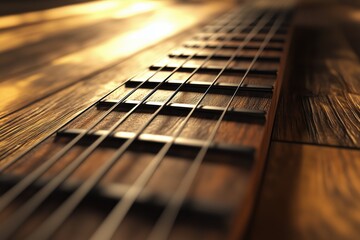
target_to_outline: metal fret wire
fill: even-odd
[[[23,190],[36,180],[60,158],[65,154],[96,126],[114,110],[118,105],[122,103],[133,93],[137,90],[157,73],[163,69],[161,68],[156,71],[149,77],[146,80],[130,91],[113,106],[106,112],[84,132],[80,134],[74,139],[65,146],[62,150],[41,166],[31,174],[27,176],[20,182],[5,194],[2,196],[0,204],[0,211],[1,211],[13,201],[15,197],[19,195]],[[126,84],[126,81],[118,87],[107,94],[95,103],[80,113],[80,115],[95,105],[100,101],[118,89],[122,86]],[[190,55],[189,59],[185,59],[185,61],[183,64],[190,60],[191,56]],[[66,126],[68,123],[65,123],[60,129]],[[56,133],[56,132],[50,134],[47,138]],[[69,123],[74,120],[76,118],[69,120]],[[27,153],[23,153],[19,158],[20,158]],[[11,165],[14,163],[12,161]],[[142,104],[141,102],[138,104]],[[173,70],[176,71],[177,69]],[[144,71],[147,72],[148,70]],[[28,150],[31,151],[32,149]]]
[[[11,202],[29,186],[51,167],[73,147],[85,136],[95,127],[103,120],[118,106],[122,103],[137,90],[154,76],[154,75],[162,70],[162,68],[159,68],[149,77],[143,82],[131,90],[114,105],[107,111],[95,122],[87,129],[72,140],[59,152],[44,163],[30,174],[28,175],[15,186],[7,192],[1,196],[0,211],[4,210]],[[96,105],[101,99],[90,106],[88,109]],[[144,102],[140,102],[136,106],[132,107],[135,109]],[[155,88],[161,87],[160,86],[163,82],[160,82]],[[151,91],[145,98],[150,96],[154,91]],[[185,64],[191,57],[190,55],[189,59],[185,59]],[[56,131],[47,137],[47,138],[56,133]],[[120,87],[126,84],[126,82],[119,86]],[[110,92],[107,96],[115,91],[115,90]],[[25,155],[24,152],[21,157]],[[12,162],[11,165],[15,163],[16,162]],[[175,72],[177,69],[172,70]],[[164,81],[168,80],[166,78]],[[110,135],[111,133],[107,134]]]
[[[79,111],[76,115],[46,136],[34,144],[23,152],[18,155],[14,157],[14,159],[5,164],[1,166],[0,167],[0,174],[7,170],[11,166],[16,163],[27,154],[33,150],[37,147],[42,143],[55,134],[61,129],[65,128],[66,126],[75,120],[80,116],[93,107],[99,102],[126,84],[128,80],[123,83],[101,97],[94,103],[84,109]],[[162,70],[162,68],[160,68],[155,71],[146,81],[152,78],[154,75]],[[212,34],[211,38],[215,38],[216,33],[217,32],[213,33]],[[149,70],[145,70],[144,72],[139,74],[139,73],[134,76],[140,75],[148,71]],[[231,22],[235,20],[230,20],[226,25],[231,23]],[[136,90],[142,86],[140,85],[134,90]],[[229,13],[226,15],[230,15],[233,13]],[[159,60],[163,59],[163,57],[162,56]],[[219,20],[214,20],[214,22],[218,21]],[[245,8],[241,10],[247,10]],[[132,77],[128,79],[132,79],[134,77]],[[102,118],[100,121],[103,120]],[[0,210],[1,212],[1,207]]]
[[[0,212],[4,210],[9,204],[29,186],[39,178],[44,173],[51,167],[62,157],[73,147],[85,136],[104,119],[120,104],[126,100],[129,96],[137,90],[150,79],[158,72],[162,70],[160,69],[153,74],[144,82],[140,84],[135,88],[130,91],[113,106],[107,111],[85,131],[77,136],[62,148],[57,154],[52,157],[23,179],[13,187],[0,197]],[[117,89],[126,84],[125,82],[114,90],[86,109],[81,113],[83,113],[96,105],[100,101],[112,93]],[[50,135],[47,138],[51,136],[57,132],[55,132]],[[73,121],[76,119],[72,119],[69,123]],[[32,149],[28,150],[31,151]],[[24,154],[20,155],[23,156]]]
[[[77,165],[80,165],[95,149],[101,142],[115,130],[118,126],[112,127],[107,135],[105,135],[99,139],[93,144],[82,154],[55,178],[48,184],[42,189],[18,210],[10,219],[7,223],[0,227],[0,233],[4,232],[3,236],[6,235],[11,235],[32,213],[47,197],[54,190],[76,169]],[[152,93],[156,91],[159,86],[164,82],[175,72],[193,56],[189,56],[180,66],[173,70],[173,72],[162,82],[155,88],[137,105],[133,109],[128,112],[128,114],[119,120],[123,120],[117,125],[119,125],[140,105],[144,102],[150,97]],[[194,74],[199,69],[202,65],[194,70]],[[32,183],[30,182],[24,189]],[[18,195],[11,195],[15,196],[12,200]],[[37,176],[40,177],[42,173]],[[36,180],[38,178],[32,177]],[[120,104],[121,100],[117,103]],[[112,111],[115,107],[111,108]],[[59,154],[55,155],[59,157]],[[3,202],[1,198],[1,203]]]
[[[29,186],[51,167],[74,146],[87,134],[98,124],[112,112],[115,108],[129,97],[133,93],[149,80],[153,76],[159,71],[161,71],[161,68],[153,74],[144,82],[139,85],[135,88],[130,91],[105,113],[85,131],[79,135],[71,141],[59,152],[44,163],[35,170],[30,174],[25,177],[18,183],[7,192],[1,196],[0,207],[0,212],[6,208],[11,202]],[[118,87],[84,110],[79,113],[76,117],[72,119],[58,129],[61,129],[73,121],[82,114],[88,110],[93,107],[99,102],[118,89],[126,84],[125,82]],[[12,165],[27,153],[33,150],[34,146],[24,153],[22,153],[19,157],[10,163],[11,164],[6,167],[10,167]],[[39,144],[44,141],[57,132],[55,131],[46,137],[39,143],[35,144],[35,148]]]
[[[99,102],[117,90],[121,87],[125,85],[127,81],[126,81],[108,93],[101,97],[94,103],[84,109],[79,111],[76,115],[46,136],[34,144],[23,152],[18,155],[14,157],[14,159],[5,164],[1,166],[0,173],[0,174],[7,170],[10,167],[17,162],[27,154],[33,150],[37,147],[42,143],[55,134],[61,129],[62,129],[75,120],[80,116],[97,104]],[[151,78],[158,72],[162,70],[160,67],[154,74],[150,76],[147,80]],[[227,24],[231,23],[231,20],[227,23]],[[163,57],[162,56],[159,60],[163,59]],[[138,75],[142,75],[140,74],[136,74],[135,76]],[[144,73],[148,71],[147,69]],[[215,32],[213,35],[216,34]],[[131,79],[134,77],[130,78]],[[142,86],[137,86],[140,87]]]
[[[143,73],[137,74],[136,75],[115,88],[108,93],[101,97],[94,103],[82,110],[81,110],[74,116],[69,120],[63,124],[54,131],[53,131],[45,137],[37,142],[20,154],[14,157],[14,159],[7,163],[1,166],[0,173],[1,174],[27,154],[33,150],[37,147],[42,143],[62,129],[75,120],[80,116],[90,109],[95,106],[101,101],[124,85],[130,80],[136,76],[140,75],[148,71],[149,70],[145,70]],[[162,68],[158,68],[146,81],[152,78],[154,75],[162,70]],[[138,85],[140,86],[137,86],[135,90],[136,90],[142,86],[143,85]],[[230,24],[232,20],[231,20],[226,24]],[[157,60],[159,60],[163,59],[163,57],[162,57]],[[216,36],[212,36],[211,38],[215,37]],[[214,33],[212,35],[216,34],[218,33]],[[213,20],[216,21],[218,20]]]
[[[136,76],[139,76],[149,71],[145,70],[144,72],[136,74],[135,76],[130,78],[126,81],[115,88],[108,93],[101,97],[94,103],[82,110],[77,113],[76,114],[76,115],[46,136],[34,144],[23,152],[18,155],[14,157],[14,159],[5,164],[0,167],[0,174],[7,170],[10,167],[16,163],[27,154],[33,150],[37,147],[42,143],[62,129],[75,120],[80,116],[90,109],[95,106],[101,101],[124,85],[130,80]],[[163,68],[159,68],[149,77],[144,81],[147,81],[153,77],[156,73],[160,72]],[[131,90],[132,93],[141,87],[143,83],[139,85],[136,88]],[[104,117],[106,117],[108,113],[106,112],[111,112],[112,109],[111,109],[104,113]],[[213,33],[211,37],[211,38],[215,38],[215,35],[218,33]],[[91,130],[94,126],[90,126],[87,130]],[[230,24],[230,23],[235,20],[231,20],[226,24]],[[164,58],[163,56],[157,60],[159,60],[159,61]],[[103,119],[101,116],[99,121],[102,121]],[[119,103],[122,103],[122,98],[121,100],[120,98]],[[97,122],[96,121],[95,125],[99,123]],[[0,206],[0,212],[2,208]],[[214,20],[214,22],[216,21],[218,20]],[[84,133],[87,134],[88,132]]]
[[[258,25],[253,30],[250,34],[248,34],[242,45],[237,48],[234,52],[225,65],[210,85],[202,96],[195,105],[190,112],[177,129],[174,135],[171,140],[165,145],[162,148],[142,173],[136,180],[134,184],[129,188],[122,198],[113,209],[108,216],[94,234],[91,238],[91,240],[102,240],[111,239],[114,234],[116,230],[123,220],[133,204],[148,182],[156,171],[166,155],[168,151],[179,136],[182,131],[190,118],[196,109],[199,108],[200,104],[207,94],[211,88],[216,82],[229,65],[234,59],[238,53],[246,43],[250,41],[252,38],[262,26]],[[265,24],[267,21],[263,19],[259,22],[263,21]]]
[[[283,21],[285,16],[284,15],[280,15],[268,33],[264,41],[261,46],[257,52],[255,57],[246,72],[237,88],[231,98],[217,122],[212,132],[207,141],[198,154],[185,175],[175,193],[166,207],[149,236],[147,240],[159,240],[168,239],[178,214],[194,181],[202,163],[206,155],[208,149],[214,139],[222,121],[226,113],[234,99],[242,83],[255,63],[257,59],[261,54],[273,35],[275,34],[277,30],[281,25]]]
[[[131,141],[128,145],[124,144],[115,154],[111,159],[110,159],[95,173],[70,197],[56,210],[36,232],[29,237],[29,239],[44,239],[50,237],[63,222],[72,212],[76,207],[89,192],[102,178],[125,152],[131,144]],[[161,109],[159,109],[158,112],[155,112],[152,119],[151,118],[147,124],[145,124],[143,128],[138,131],[139,135],[158,114]],[[193,74],[188,77],[188,79],[183,83],[185,84],[191,77]],[[166,101],[163,106],[164,106],[168,103]],[[176,92],[182,87],[180,86]],[[207,61],[204,61],[203,65]],[[137,136],[133,137],[136,138]]]

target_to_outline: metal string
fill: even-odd
[[[122,98],[112,107],[106,112],[94,123],[85,131],[80,134],[74,139],[65,146],[58,154],[54,156],[49,160],[47,162],[44,166],[40,166],[36,173],[29,175],[19,183],[17,187],[13,190],[11,194],[4,194],[1,199],[0,206],[0,212],[23,190],[39,177],[48,169],[53,165],[55,160],[57,160],[65,154],[66,154],[69,149],[75,145],[86,135],[98,124],[114,110],[118,105],[122,103],[133,93],[137,90],[157,73],[162,70],[161,68],[156,71],[149,77],[143,82],[135,88],[130,91]],[[81,114],[90,108],[94,106],[100,101],[118,89],[126,83],[125,81],[124,83],[106,95],[86,109],[79,114]],[[21,154],[18,158],[20,158],[33,149],[29,149],[26,153]],[[64,128],[69,123],[64,124],[60,129]],[[56,130],[55,132],[46,137],[47,138],[51,136],[57,132]],[[11,165],[15,163],[11,162]],[[11,166],[6,166],[7,168]],[[69,120],[73,121],[74,119]],[[177,69],[173,70],[176,71]]]
[[[20,209],[13,215],[7,223],[8,227],[1,227],[5,233],[11,235],[30,215],[53,190],[58,186],[72,173],[81,162],[85,160],[100,143],[115,130],[117,126],[113,126],[107,135],[105,135],[99,139],[93,144],[82,154],[72,163],[68,167],[41,190],[33,197]],[[185,63],[192,58],[191,54],[179,67],[175,68],[173,72],[162,82],[156,87],[138,104],[132,109],[133,111],[130,110],[126,116],[127,117],[141,104],[146,101],[147,98],[151,96],[152,93],[156,91],[161,84],[165,81]],[[120,119],[117,125],[119,125],[125,120],[125,116],[121,119]],[[37,177],[32,177],[35,175],[29,175],[27,179],[30,179],[30,177],[37,179]],[[109,112],[110,113],[117,106],[113,106]],[[60,154],[57,154],[56,157],[61,158]],[[64,154],[65,151],[61,151],[61,155]],[[13,194],[14,198],[18,195]],[[80,140],[79,136],[76,141]],[[74,139],[71,143],[75,143]],[[121,100],[117,103],[120,104]],[[21,187],[25,189],[27,187]],[[22,193],[17,191],[16,193]],[[26,185],[29,186],[31,183]],[[37,173],[41,172],[39,170]],[[55,159],[55,157],[51,159]],[[45,172],[46,170],[44,166]],[[198,69],[194,70],[197,71]]]
[[[130,91],[113,106],[107,111],[85,131],[80,134],[63,147],[58,153],[53,156],[48,160],[31,173],[25,177],[13,187],[0,197],[0,211],[4,210],[14,199],[18,196],[29,186],[51,167],[86,135],[114,110],[117,106],[127,99],[127,98],[144,84],[144,82],[135,88]],[[115,91],[111,91],[111,92],[91,106],[88,109],[96,105],[100,101],[106,97]],[[145,82],[149,80],[154,74],[148,78]],[[124,82],[119,88],[125,84]]]
[[[242,79],[240,83],[231,98],[217,122],[215,126],[204,147],[200,151],[191,165],[182,181],[181,182],[177,190],[170,200],[170,201],[160,217],[149,237],[148,240],[160,240],[167,239],[174,225],[177,216],[194,181],[202,163],[209,148],[214,139],[222,121],[224,117],[235,97],[241,85],[258,58],[261,54],[266,46],[281,24],[283,20],[283,15],[276,20],[276,21],[267,35],[264,41],[258,51],[256,55]]]
[[[130,139],[122,145],[111,159],[110,159],[95,173],[70,197],[57,209],[55,213],[50,216],[38,230],[34,234],[29,237],[29,239],[43,239],[49,237],[62,223],[72,212],[76,207],[82,200],[110,169],[125,152],[132,143],[158,114],[161,110],[161,108],[156,112],[154,113],[152,118],[137,132],[133,139]],[[193,74],[191,74],[186,81],[175,90],[177,93],[183,85],[190,79]],[[173,96],[169,96],[171,97],[164,103],[163,107],[167,105]],[[206,59],[200,67],[204,65],[211,56],[207,59]]]
[[[252,30],[253,32],[249,34],[241,45],[234,52],[225,65],[210,85],[202,96],[195,105],[190,112],[177,129],[174,135],[171,140],[165,145],[163,147],[147,167],[137,179],[134,184],[130,187],[122,198],[110,213],[108,216],[91,238],[91,240],[100,240],[111,239],[116,230],[123,220],[130,209],[132,205],[136,200],[136,199],[145,187],[147,183],[156,171],[166,155],[168,151],[171,147],[184,128],[186,124],[196,109],[198,109],[203,99],[204,99],[211,88],[217,81],[229,65],[234,59],[239,51],[241,51],[243,46],[253,38],[253,37],[262,26],[260,24]]]
[[[37,147],[42,143],[62,129],[75,120],[80,116],[90,109],[95,106],[101,101],[127,83],[129,80],[127,80],[117,87],[98,99],[97,101],[84,109],[83,109],[76,113],[76,115],[74,116],[55,130],[37,142],[32,145],[27,149],[23,152],[13,158],[13,159],[6,163],[1,166],[0,173],[2,173],[26,155]],[[161,68],[157,70],[147,79],[147,80],[151,78],[158,72],[162,70]],[[137,74],[133,77],[129,78],[131,81],[131,79],[148,71],[149,70],[147,70],[142,73],[138,74]],[[159,60],[163,59],[163,57],[162,56]],[[136,87],[140,87],[142,86],[138,86]]]

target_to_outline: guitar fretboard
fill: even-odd
[[[189,40],[160,60],[150,65],[147,70],[130,79],[69,121],[67,125],[34,146],[26,152],[3,167],[0,181],[4,189],[0,198],[0,236],[5,239],[12,238],[45,239],[49,238],[120,239],[207,239],[210,235],[214,240],[243,235],[253,203],[267,149],[283,75],[288,42],[290,13],[285,8],[261,9],[248,6],[230,11],[204,27]]]

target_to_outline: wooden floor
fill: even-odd
[[[304,7],[298,12],[293,47],[293,63],[282,93],[276,121],[273,131],[272,142],[263,183],[249,235],[249,239],[276,239],[358,239],[360,235],[360,105],[360,53],[359,49],[360,35],[360,9],[349,5],[327,4],[329,5],[313,5]]]
[[[222,9],[226,10],[226,5],[216,3],[204,5],[184,4],[175,8],[173,3],[159,3],[142,6],[135,11],[130,4],[126,5],[117,1],[105,2],[100,1],[80,5],[75,11],[69,6],[48,10],[38,13],[25,13],[21,15],[4,16],[1,21],[2,25],[0,40],[0,67],[1,71],[0,86],[0,159],[8,159],[16,152],[24,149],[32,144],[34,139],[47,135],[76,113],[116,87],[122,82],[147,67],[149,62],[153,62],[166,54],[169,50],[179,46],[180,42],[185,40],[194,29],[208,18],[220,14]],[[179,19],[171,17],[184,11],[191,13]],[[196,11],[204,12],[201,17],[194,15]],[[46,124],[32,124],[46,120]],[[28,108],[33,103],[36,107],[36,112],[32,107]],[[93,14],[88,14],[91,9],[95,9]],[[20,23],[20,26],[13,26],[14,23]],[[56,109],[56,113],[49,116]],[[146,23],[151,21],[152,25]]]
[[[344,1],[344,5],[333,1],[317,1],[317,4],[301,6],[295,14],[295,31],[291,53],[291,58],[278,109],[266,170],[248,233],[248,239],[358,239],[360,235],[360,56],[360,7],[353,1]],[[130,77],[183,41],[203,23],[225,10],[228,6],[215,3],[175,6],[171,3],[156,2],[131,11],[127,1],[88,2],[71,11],[64,5],[61,10],[44,10],[39,14],[25,14],[0,17],[0,165],[5,163],[17,154],[33,144],[34,140],[47,135],[58,128],[67,120]],[[185,11],[191,13],[179,19],[171,16],[178,16]],[[157,35],[149,34],[159,28],[159,23],[162,30]],[[147,22],[155,22],[154,26],[145,27]],[[92,10],[94,14],[85,14]]]

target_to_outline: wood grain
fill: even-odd
[[[277,119],[274,129],[273,136],[275,140],[310,143],[326,145],[340,146],[356,148],[360,148],[360,96],[353,94],[343,94],[346,96],[333,96],[329,95],[309,97],[301,96],[294,96],[283,99],[280,103]]]
[[[292,142],[299,142],[348,147],[360,147],[360,139],[359,130],[360,123],[359,100],[360,86],[360,63],[358,57],[345,37],[344,32],[335,26],[316,27],[302,26],[299,22],[299,28],[296,32],[294,39],[294,58],[291,71],[284,85],[284,93],[281,98],[273,139]]]
[[[250,239],[267,239],[269,235],[273,239],[355,239],[359,236],[360,216],[359,194],[360,190],[360,151],[330,147],[323,147],[300,144],[292,144],[277,142],[273,142],[270,152],[263,186],[251,231]]]
[[[150,64],[157,54],[162,54],[192,31],[187,32],[166,41],[125,61],[126,57],[169,36],[200,23],[201,19],[208,19],[224,8],[216,9],[213,3],[208,7],[179,7],[157,12],[159,14],[146,14],[134,17],[134,22],[150,20],[146,23],[132,26],[130,21],[102,21],[92,28],[85,26],[54,36],[46,37],[33,45],[24,45],[26,55],[40,55],[37,67],[21,68],[27,60],[20,62],[12,69],[18,68],[0,83],[3,93],[7,93],[0,108],[1,124],[1,153],[2,163],[6,164],[17,153],[56,129],[77,112],[95,101],[106,92],[125,80],[134,72]],[[240,154],[207,154],[191,189],[186,197],[186,204],[171,235],[171,239],[223,239],[231,233],[239,237],[243,234],[254,203],[255,194],[260,178],[273,122],[286,60],[286,51],[281,54],[282,67],[277,61],[256,63],[256,67],[265,69],[272,68],[279,70],[278,76],[251,75],[244,83],[266,83],[274,86],[274,93],[243,93],[236,96],[230,108],[265,111],[265,117],[258,122],[250,119],[223,120],[215,138],[215,143],[229,143],[254,149],[254,155],[246,158]],[[160,200],[160,206],[153,206],[151,201],[144,204],[148,206],[143,209],[134,206],[115,236],[122,239],[142,239],[148,234],[160,212],[176,190],[182,178],[189,169],[199,149],[188,150],[167,154],[159,168],[151,178],[144,191],[155,202]],[[79,239],[88,238],[122,195],[115,199],[104,198],[95,188],[94,196],[85,199],[55,235],[55,239],[69,238],[69,233]],[[99,182],[99,188],[128,189],[154,158],[157,149],[146,151],[142,144],[133,149],[127,150],[124,154]],[[1,180],[6,186],[4,177],[15,177],[19,179],[30,174],[37,167],[56,154],[70,139],[52,136],[6,171]],[[112,157],[119,145],[101,145],[72,173],[64,180],[66,186],[83,183]],[[16,234],[15,238],[22,238],[29,235],[72,192],[59,185],[54,194],[30,218]],[[64,169],[71,165],[92,141],[89,140],[75,146],[39,177],[42,184],[50,182]],[[207,139],[216,125],[218,116],[205,119],[199,116],[192,116],[180,136],[193,139]],[[146,128],[145,133],[159,134],[170,137],[186,117],[161,114]],[[135,112],[116,130],[137,132],[153,112],[141,113]],[[87,129],[95,119],[104,113],[103,109],[94,108],[66,127]],[[1,220],[8,219],[10,214],[31,197],[36,186],[32,186],[4,211],[0,213]],[[204,92],[188,92],[180,91],[171,102],[195,104]],[[231,96],[211,93],[201,103],[212,106],[226,106]],[[49,48],[58,46],[57,39],[60,35],[59,41],[68,37],[71,42],[79,40],[86,47],[75,49],[76,44],[54,51],[53,56],[47,55]],[[193,214],[196,206],[218,210],[226,209],[225,214],[221,211],[219,220]],[[96,129],[106,130],[125,114],[120,111],[113,111]],[[150,32],[156,30],[152,24],[159,21],[164,24],[164,19],[172,19],[176,25],[167,32],[167,24],[160,25],[162,31],[152,39]],[[164,101],[173,91],[159,90],[148,100],[153,101]],[[217,75],[209,72],[204,74],[198,73],[191,80],[212,82]],[[230,74],[222,76],[221,81],[241,83],[241,75]],[[121,87],[106,98],[111,99],[119,99],[130,89]],[[140,88],[130,99],[141,99],[150,90]],[[183,11],[193,13],[205,8],[206,14],[200,18],[193,14],[182,18]],[[176,80],[185,80],[190,73],[180,72],[176,76]],[[125,23],[129,25],[125,31],[109,31]],[[151,26],[143,32],[133,32],[133,28],[145,26]],[[220,60],[211,60],[210,64],[224,66],[225,62]],[[244,68],[249,67],[250,61],[234,63]],[[99,36],[88,42],[88,36],[98,32]],[[83,227],[73,228],[76,222],[82,222]],[[241,224],[234,228],[234,219],[239,220]],[[43,43],[50,43],[48,48],[40,49]],[[24,52],[19,49],[14,49],[18,56]],[[284,43],[270,43],[278,47]],[[139,42],[135,37],[143,37]],[[31,52],[34,45],[38,48]],[[170,74],[163,71],[160,75]]]
[[[32,145],[38,139],[47,135],[59,127],[81,110],[95,102],[101,97],[117,87],[123,82],[134,75],[139,73],[139,69],[145,69],[148,65],[148,61],[154,61],[171,49],[177,46],[182,41],[186,39],[193,30],[191,29],[162,43],[162,44],[151,49],[141,52],[118,65],[102,73],[95,74],[94,76],[90,76],[83,81],[79,81],[75,84],[35,103],[28,107],[20,110],[15,113],[1,119],[1,159],[3,159],[3,163],[17,151],[21,151]]]
[[[3,117],[16,111],[21,108],[64,88],[78,81],[105,70],[119,63],[127,57],[136,52],[157,43],[163,39],[180,32],[205,20],[207,17],[212,16],[226,7],[218,8],[216,3],[208,5],[200,5],[199,7],[206,14],[200,19],[191,14],[181,19],[172,17],[177,14],[180,14],[184,11],[198,11],[189,5],[176,8],[169,8],[168,11],[161,11],[156,15],[150,16],[151,24],[147,24],[143,22],[137,22],[139,25],[135,28],[130,28],[126,30],[127,34],[113,35],[106,40],[94,46],[61,56],[44,65],[34,68],[27,72],[4,79],[0,84],[1,94],[0,117]],[[150,34],[155,30],[158,34]],[[135,29],[140,27],[140,31]]]
[[[343,7],[355,10],[354,6],[337,4],[319,1],[302,7],[296,13],[294,40],[292,44],[292,62],[283,89],[273,133],[273,139],[261,190],[258,197],[258,203],[248,235],[248,239],[357,239],[359,235],[360,218],[359,194],[360,187],[359,162],[360,158],[359,143],[360,122],[359,115],[359,72],[358,35],[355,27],[358,23],[346,24],[344,29],[344,19],[354,15],[346,14]]]
[[[155,18],[150,12],[155,10],[155,6],[146,12],[132,13],[140,16],[132,17],[126,16],[126,8],[120,11],[121,7],[116,5],[116,8],[105,12],[101,12],[97,14],[91,14],[79,17],[62,19],[55,21],[46,21],[40,24],[28,26],[8,31],[2,34],[0,38],[0,42],[4,50],[0,50],[2,58],[0,62],[0,68],[8,69],[2,76],[2,80],[5,81],[15,75],[19,75],[31,71],[33,71],[46,64],[51,64],[53,60],[81,50],[94,48],[97,45],[101,45],[117,36],[123,36],[137,28],[141,27],[139,22],[146,22],[151,21]],[[123,42],[125,45],[130,43]]]

